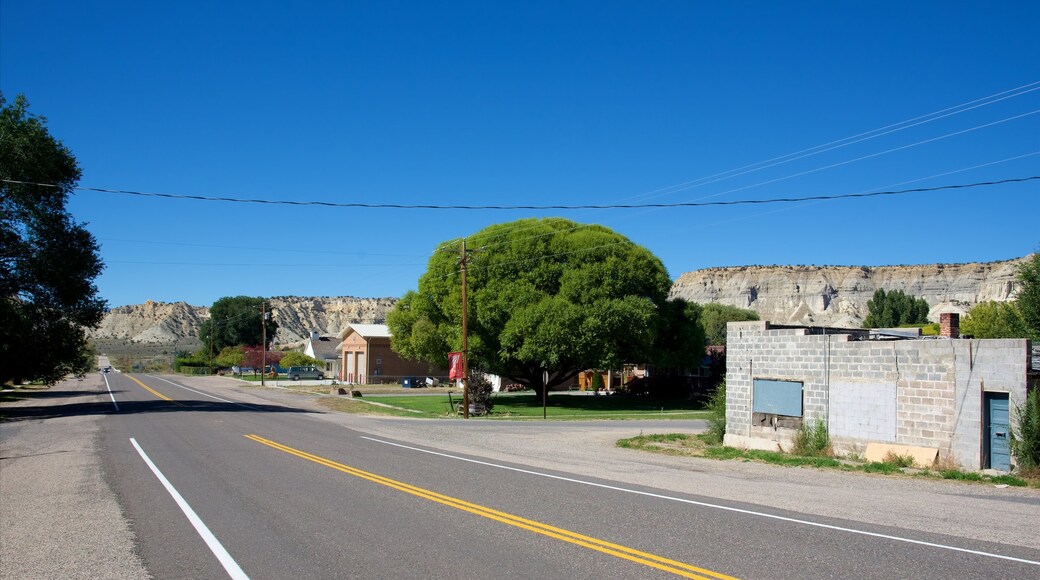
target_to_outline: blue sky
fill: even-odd
[[[342,202],[533,205],[711,201],[828,195],[1040,176],[1040,83],[1040,5],[1034,2],[423,2],[65,2],[2,0],[0,4],[0,89],[8,99],[22,92],[79,159],[84,186],[206,196]],[[97,285],[112,307],[154,300],[208,305],[225,295],[399,296],[414,286],[439,242],[472,234],[488,225],[525,217],[559,216],[613,228],[659,255],[673,277],[705,267],[776,264],[875,265],[991,261],[1023,256],[1040,247],[1040,180],[1016,185],[780,206],[564,211],[433,211],[266,206],[147,198],[79,191],[68,207],[99,239],[106,268]],[[948,116],[803,158],[723,179],[700,179],[947,109]],[[994,95],[972,108],[949,109]]]

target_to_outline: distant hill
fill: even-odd
[[[327,335],[338,334],[349,323],[383,323],[387,313],[397,300],[393,298],[312,297],[276,297],[270,299],[279,327],[275,339],[282,344],[299,341],[309,336],[312,331]],[[174,344],[197,339],[201,323],[209,318],[209,308],[180,302],[170,303],[148,301],[143,304],[123,306],[111,309],[104,318],[100,326],[91,334],[93,338],[101,340],[116,340],[145,344]]]
[[[937,320],[940,312],[957,312],[963,314],[983,300],[1005,301],[1013,299],[1017,292],[1016,269],[1028,257],[992,263],[942,264],[908,266],[750,266],[711,268],[684,273],[673,285],[670,295],[699,303],[720,303],[754,310],[764,319],[774,322],[858,327],[867,314],[867,303],[876,289],[897,290],[925,299],[931,307],[930,318]],[[396,298],[319,297],[274,297],[271,301],[279,327],[276,339],[281,345],[298,342],[314,331],[327,335],[338,334],[349,323],[383,323]],[[197,339],[200,324],[209,317],[208,307],[193,306],[183,302],[167,303],[149,301],[142,304],[112,308],[92,336],[100,340],[115,340],[138,344],[174,344]]]
[[[699,303],[719,303],[756,311],[762,319],[778,323],[788,323],[859,327],[867,314],[867,302],[878,288],[888,291],[898,290],[926,300],[931,308],[929,318],[936,322],[940,313],[953,312],[963,314],[982,301],[1007,301],[1013,299],[1019,289],[1016,277],[1018,266],[1028,257],[989,263],[943,264],[904,266],[751,266],[711,268],[684,273],[673,285],[670,295]]]

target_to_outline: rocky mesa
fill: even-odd
[[[338,334],[349,323],[382,323],[396,299],[390,298],[319,297],[275,297],[270,299],[278,329],[275,340],[283,344],[295,342],[308,337],[313,330],[326,335]],[[200,325],[209,318],[209,308],[190,305],[184,302],[167,303],[148,301],[143,304],[116,307],[109,311],[98,328],[92,332],[92,338],[122,340],[133,343],[160,344],[171,344],[198,337]]]
[[[782,323],[859,327],[867,314],[867,302],[877,289],[898,290],[926,300],[931,307],[930,318],[937,320],[941,312],[965,313],[978,303],[989,300],[1002,301],[1013,299],[1018,290],[1016,276],[1018,267],[1027,257],[1007,261],[983,263],[867,267],[831,266],[748,266],[711,268],[684,273],[672,286],[671,296],[699,303],[719,303],[754,310],[764,319]],[[383,323],[396,298],[319,297],[275,297],[270,299],[279,328],[275,339],[282,345],[306,339],[313,330],[325,335],[339,334],[350,323]],[[113,308],[92,334],[93,338],[123,340],[131,343],[170,344],[197,337],[200,325],[209,315],[208,307],[193,306],[183,302],[167,303],[149,301],[142,304]]]
[[[867,303],[877,289],[897,290],[926,300],[930,306],[930,319],[937,320],[941,312],[955,312],[963,314],[982,301],[1005,301],[1013,299],[1018,290],[1016,276],[1019,265],[1028,257],[989,263],[862,267],[836,266],[755,266],[711,268],[684,273],[672,286],[671,296],[699,303],[718,303],[753,310],[763,319],[781,323],[859,327],[867,314]]]

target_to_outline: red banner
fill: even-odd
[[[449,378],[454,380],[464,378],[464,375],[462,361],[462,352],[453,352],[448,353],[449,373]]]

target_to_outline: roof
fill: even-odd
[[[388,338],[391,336],[388,326],[384,324],[349,324],[341,335],[344,337],[352,330],[361,336],[367,338],[385,337]]]
[[[334,338],[323,336],[316,339],[309,339],[312,348],[316,358],[320,360],[329,359],[335,359],[340,357],[340,353],[338,348],[338,341]]]

